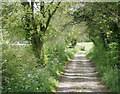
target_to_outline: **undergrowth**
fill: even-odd
[[[110,49],[107,51],[105,50],[102,44],[101,44],[97,47],[98,46],[94,46],[86,55],[90,60],[94,62],[98,69],[98,71],[100,74],[102,82],[105,83],[108,88],[109,88],[110,92],[119,92],[118,81],[118,77],[119,77],[117,68],[116,67],[117,57],[117,53],[116,44],[114,43],[112,44],[110,44],[109,47]]]
[[[3,70],[2,83],[2,91],[3,93],[14,92],[50,92],[55,91],[58,81],[58,79],[60,75],[64,70],[64,64],[66,64],[69,60],[69,59],[73,57],[76,52],[76,50],[74,49],[68,49],[63,43],[62,45],[54,44],[48,46],[48,45],[43,48],[45,48],[44,53],[45,63],[45,67],[37,67],[37,63],[36,62],[37,60],[34,55],[32,51],[30,46],[26,46],[21,48],[14,47],[16,48],[10,47],[9,46],[5,44],[3,45],[2,64]]]

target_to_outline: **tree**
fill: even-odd
[[[78,11],[77,9],[74,13],[74,20],[78,22],[78,23],[82,21],[86,21],[87,23],[89,36],[93,41],[94,39],[94,44],[96,40],[99,37],[101,41],[104,45],[104,46],[107,50],[108,46],[107,44],[108,44],[112,42],[117,41],[116,38],[118,34],[117,33],[117,28],[118,22],[117,24],[118,18],[118,14],[117,16],[118,9],[116,5],[118,4],[116,3],[106,3],[104,2],[100,3],[96,2],[98,3],[84,3],[84,6],[80,7]]]
[[[17,39],[19,34],[21,37],[21,39],[25,37],[26,40],[31,41],[32,47],[36,57],[40,60],[38,61],[43,61],[44,57],[43,49],[44,41],[50,39],[47,37],[51,37],[55,38],[52,36],[62,37],[62,39],[67,39],[69,35],[70,38],[69,43],[74,37],[77,41],[78,40],[81,33],[81,29],[79,27],[83,26],[81,25],[76,25],[76,24],[73,19],[74,16],[72,15],[73,11],[73,10],[70,9],[74,6],[72,5],[76,6],[77,5],[73,3],[73,4],[68,2],[64,3],[51,1],[52,2],[48,3],[42,1],[38,2],[34,2],[34,0],[31,3],[26,0],[26,2],[20,2],[22,3],[17,2],[13,3],[5,3],[4,2],[2,12],[3,10],[3,27],[8,34],[9,35],[13,38],[15,35]],[[57,31],[56,35],[55,35],[56,30]],[[55,32],[51,32],[51,31],[55,31]],[[58,10],[60,11],[57,11]]]
[[[74,20],[79,23],[83,21],[85,21],[87,22],[88,32],[89,37],[93,42],[95,45],[94,44],[93,55],[91,55],[95,58],[99,59],[98,60],[96,63],[98,62],[98,65],[100,65],[109,69],[117,72],[118,74],[117,78],[118,76],[117,84],[116,88],[120,89],[120,22],[120,3],[118,2],[98,2],[94,3],[84,3],[84,6],[80,7],[79,9],[74,12]],[[102,56],[98,55],[100,54],[100,53],[104,55]],[[103,51],[105,52],[100,52]],[[112,57],[107,57],[110,56]],[[112,70],[111,68],[112,66]],[[113,81],[112,83],[114,83]],[[98,54],[95,54],[96,53]],[[100,63],[102,64],[99,64]],[[102,71],[102,68],[101,69]],[[104,71],[105,73],[105,70]],[[101,73],[102,75],[102,72]]]
[[[6,5],[4,2],[3,12],[4,16],[3,21],[3,25],[4,23],[3,28],[7,31],[14,30],[16,29],[17,31],[19,27],[21,31],[21,27],[23,32],[24,35],[25,33],[26,40],[27,40],[31,41],[33,49],[34,52],[36,57],[41,60],[43,60],[43,57],[42,52],[43,54],[42,48],[44,43],[43,42],[43,36],[45,35],[46,31],[49,26],[51,20],[53,16],[57,10],[61,2],[56,2],[52,1],[49,3],[48,4],[43,1],[37,2],[36,2],[33,0],[31,2],[31,6],[30,3],[26,0],[26,2],[21,2],[21,4],[19,3],[13,3]],[[9,15],[7,14],[12,13]],[[11,8],[10,9],[10,10],[7,9]],[[6,22],[9,21],[9,23]],[[36,9],[35,7],[36,4]],[[11,20],[12,17],[12,22]],[[21,33],[20,31],[19,33]],[[15,17],[17,18],[14,18]],[[13,24],[15,25],[12,25]]]
[[[117,3],[119,2],[108,2],[110,3],[102,2],[96,2],[94,3],[84,3],[84,6],[80,7],[79,9],[74,12],[74,20],[79,23],[83,21],[87,22],[88,32],[89,38],[94,42],[92,43],[96,44],[94,45],[99,47],[99,44],[103,44],[104,47],[106,51],[110,51],[110,49],[109,45],[113,43],[116,43],[117,44],[116,47],[118,50],[118,54],[119,52],[120,46],[117,45],[120,45],[119,40],[120,40],[119,29],[119,23],[118,23],[120,18],[118,11],[119,4]],[[117,53],[118,59],[118,60],[116,64],[114,65],[117,65],[118,69],[120,69],[120,63],[119,56]]]
[[[49,4],[48,5],[47,7],[45,4],[45,2],[40,2],[40,11],[39,11],[42,16],[43,19],[47,19],[45,23],[45,21],[41,22],[43,21],[40,19],[38,24],[35,23],[34,10],[34,3],[36,2],[32,1],[31,4],[32,5],[27,8],[29,9],[29,7],[32,11],[31,17],[32,16],[30,20],[31,24],[32,24],[32,28],[28,30],[25,31],[28,32],[29,36],[31,37],[31,41],[36,55],[36,57],[40,59],[40,58],[43,59],[42,55],[41,57],[42,53],[43,42],[42,38],[46,32],[47,29],[49,25],[51,19],[54,14],[58,8],[58,6],[59,6],[61,2],[60,3],[59,1],[54,10],[51,10],[50,7],[51,5],[54,6],[53,1]],[[26,5],[30,5],[28,3],[30,2],[22,2],[22,5],[24,5],[24,7],[28,7]],[[29,22],[25,24],[27,25],[27,29],[28,28],[30,27],[28,23],[30,22],[28,21],[29,17],[26,17],[26,23],[27,21]],[[33,31],[32,34],[30,33],[31,29]],[[38,31],[38,26],[40,26],[39,29]],[[47,8],[49,9],[46,9]],[[47,16],[49,17],[46,17]]]

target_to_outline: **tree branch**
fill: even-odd
[[[51,12],[51,16],[54,15],[54,14],[58,8],[58,6],[59,6],[61,2],[58,2],[57,6],[56,7],[52,13]]]
[[[56,7],[52,13],[50,15],[50,9],[49,11],[49,15],[48,19],[46,23],[46,28],[44,29],[47,29],[49,25],[51,19],[54,14],[58,8],[61,2],[58,2],[57,6]]]
[[[40,9],[41,13],[45,19],[45,17],[44,7],[44,5],[45,7],[44,2],[43,0],[40,4]]]
[[[68,12],[67,13],[67,14],[74,17],[74,15]]]

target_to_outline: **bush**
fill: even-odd
[[[93,48],[90,52],[85,55],[88,57],[89,57],[89,59],[95,63],[98,69],[98,71],[100,74],[102,80],[107,86],[110,90],[112,92],[119,92],[118,83],[118,78],[119,74],[118,76],[118,71],[116,67],[117,57],[117,53],[116,44],[114,43],[109,45],[110,49],[110,50],[107,51],[105,50],[103,45],[102,44],[98,46],[100,47],[94,46]]]
[[[41,67],[36,67],[38,66],[36,62],[37,62],[37,60],[34,55],[32,51],[30,46],[26,46],[21,48],[16,46],[17,47],[10,47],[6,44],[2,46],[4,46],[3,53],[3,59],[2,63],[3,69],[3,81],[2,79],[3,87],[3,93],[10,92],[50,92],[55,91],[55,88],[57,84],[59,76],[60,76],[61,72],[63,72],[64,68],[64,64],[68,62],[69,59],[73,57],[76,50],[72,49],[69,49],[65,50],[66,46],[64,44],[60,45],[57,44],[47,45],[44,47],[45,67],[39,68]]]

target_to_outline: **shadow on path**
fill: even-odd
[[[65,65],[65,70],[63,75],[60,77],[60,81],[58,86],[56,92],[108,92],[107,88],[101,83],[98,72],[97,72],[96,68],[92,62],[85,56],[86,51],[81,51],[77,53],[76,53],[74,58],[70,60],[69,65],[68,63],[66,67]]]

